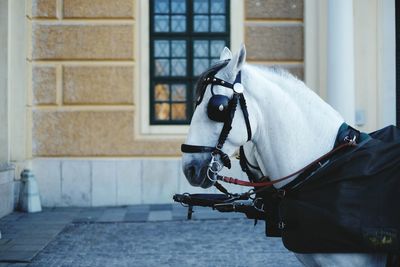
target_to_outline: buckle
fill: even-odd
[[[282,199],[286,196],[286,190],[282,189],[278,189],[277,192],[277,196]]]
[[[283,230],[286,226],[286,224],[282,221],[281,220],[278,224],[278,229]]]
[[[357,145],[356,140],[357,136],[355,135],[354,134],[353,138],[351,138],[348,136],[347,135],[344,139],[344,141],[353,146]]]

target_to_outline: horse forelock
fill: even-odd
[[[228,64],[229,60],[222,60],[224,61],[219,61],[217,62],[209,68],[202,73],[200,75],[196,83],[195,89],[196,89],[196,99],[202,98],[205,92],[208,82],[205,81],[206,78],[213,76]]]

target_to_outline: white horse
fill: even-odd
[[[231,157],[241,145],[245,145],[246,155],[252,163],[260,166],[262,174],[268,174],[271,180],[275,180],[297,171],[333,148],[337,133],[344,120],[337,112],[320,98],[302,82],[286,72],[257,67],[245,64],[246,51],[243,45],[239,52],[233,56],[229,49],[225,47],[220,56],[220,60],[230,60],[228,64],[216,73],[214,77],[233,84],[237,75],[241,70],[241,82],[244,87],[243,94],[247,102],[251,132],[251,142],[248,142],[245,117],[239,104],[232,122],[232,128],[223,146],[222,151]],[[214,85],[212,93],[208,84],[201,102],[194,112],[186,142],[190,145],[215,147],[224,123],[212,121],[207,115],[207,105],[213,94],[224,95],[232,99],[233,91],[223,86]],[[297,258],[306,266],[386,266],[386,254],[353,254],[296,254]],[[207,174],[211,158],[210,153],[184,153],[182,157],[183,170],[187,179],[192,185],[206,188],[212,185]],[[275,184],[275,188],[280,188],[294,179],[295,177]],[[220,161],[220,156],[215,158]]]

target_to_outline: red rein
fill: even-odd
[[[218,180],[228,183],[234,184],[242,186],[257,187],[270,187],[273,185],[288,179],[296,175],[301,173],[316,163],[317,163],[325,159],[326,159],[338,151],[346,147],[355,146],[355,144],[351,142],[347,143],[345,143],[339,146],[320,157],[312,162],[301,169],[291,174],[273,181],[261,182],[255,182],[257,183],[242,180],[231,177],[225,176],[218,176]]]

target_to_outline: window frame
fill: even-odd
[[[149,16],[143,14],[149,14],[150,8],[150,4],[148,0],[136,0],[135,25],[135,64],[134,83],[135,113],[134,117],[135,121],[135,127],[134,131],[136,140],[175,140],[184,138],[187,134],[189,129],[189,125],[179,125],[175,124],[163,125],[150,125],[150,118],[150,66],[150,21]],[[230,8],[229,12],[230,18],[230,25],[231,29],[236,29],[230,31],[230,49],[237,52],[244,41],[244,1],[240,0],[230,0]]]

